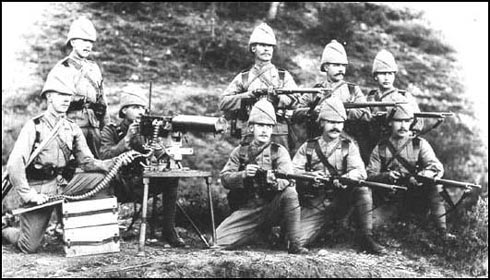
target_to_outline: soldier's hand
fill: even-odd
[[[255,164],[247,164],[245,168],[245,173],[246,177],[255,177],[257,170],[261,167]]]
[[[262,94],[263,90],[261,89],[255,89],[250,91],[251,96],[249,97],[254,98],[258,99]]]
[[[269,87],[267,90],[267,100],[272,103],[276,108],[279,103],[279,97],[274,90],[273,87]]]
[[[49,197],[47,195],[43,194],[37,194],[32,200],[31,198],[31,202],[36,203],[34,204],[40,205],[47,202],[49,199]]]
[[[392,171],[389,171],[388,175],[391,182],[394,182],[401,178],[401,173],[398,171],[390,170]]]
[[[418,182],[414,176],[410,176],[408,180],[408,181],[410,185],[410,186],[414,187],[418,187],[422,186],[422,183]]]
[[[125,137],[127,142],[129,142],[134,136],[138,134],[139,128],[139,122],[135,121],[129,125],[127,133]]]
[[[279,185],[275,176],[274,172],[271,170],[267,170],[266,177],[266,181],[273,190],[279,190]]]
[[[348,186],[346,186],[341,184],[339,180],[340,179],[336,179],[332,180],[332,183],[335,188],[344,189]]]

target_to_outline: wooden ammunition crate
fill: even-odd
[[[63,203],[62,207],[64,230],[64,250],[67,257],[71,257],[96,254],[119,252],[120,250],[118,219],[118,205],[116,197],[111,198],[68,202]]]

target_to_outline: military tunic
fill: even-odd
[[[406,166],[397,159],[393,159],[393,155],[391,151],[387,146],[389,141],[393,146],[396,152],[400,150],[399,156],[407,161],[414,168],[418,166],[417,170],[419,175],[437,178],[442,178],[444,170],[442,164],[437,158],[430,144],[424,139],[419,137],[415,138],[419,144],[415,145],[412,137],[406,137],[398,139],[391,137],[381,141],[372,151],[369,164],[367,168],[367,173],[370,180],[389,183],[389,171],[394,170],[399,171],[403,174],[411,173]],[[438,228],[446,228],[445,216],[437,218],[445,212],[443,199],[439,194],[441,187],[440,185],[425,185],[421,187],[409,187],[407,192],[400,193],[402,200],[402,207],[407,208],[402,210],[411,211],[409,210],[420,211],[420,206],[426,209],[428,205],[437,224]],[[409,141],[407,145],[404,144]]]
[[[126,144],[124,138],[127,133],[130,123],[126,118],[118,124],[110,123],[103,128],[101,134],[101,146],[100,154],[103,159],[115,157],[131,149],[144,153],[145,149],[143,147],[144,141],[144,137],[137,134]],[[143,180],[141,167],[135,166],[139,162],[135,162],[130,165],[121,168],[112,182],[118,201],[122,203],[136,201],[141,202],[143,197]],[[164,214],[163,225],[163,233],[167,235],[174,229],[178,183],[178,178],[152,178],[150,181],[150,186],[149,190],[151,194],[156,194],[163,193],[163,210]]]
[[[336,189],[332,192],[325,188],[321,188],[314,194],[310,194],[300,191],[301,182],[296,182],[301,203],[301,241],[304,246],[312,242],[321,234],[325,227],[329,218],[332,218],[332,210],[336,219],[345,219],[350,207],[353,205],[360,224],[361,231],[366,234],[371,234],[372,228],[372,203],[371,190],[367,187],[348,187],[342,190]],[[364,163],[360,157],[358,148],[349,140],[342,137],[332,140],[327,141],[322,137],[318,137],[314,139],[318,144],[323,154],[328,157],[328,163],[334,167],[340,176],[356,180],[365,180],[366,174]],[[323,164],[318,154],[313,150],[310,163],[311,170],[307,170],[307,142],[300,147],[293,159],[293,164],[294,172],[299,173],[306,171],[321,171],[327,176],[331,176],[330,170]],[[342,150],[342,145],[341,141],[346,141],[349,143],[346,155]],[[333,195],[332,199],[328,198]]]
[[[256,195],[251,197],[219,225],[217,229],[217,241],[218,245],[228,247],[234,247],[250,243],[258,238],[264,238],[268,231],[275,225],[281,225],[281,220],[283,220],[291,243],[299,244],[299,224],[300,212],[298,198],[294,186],[288,180],[278,179],[278,190],[270,200],[264,198]],[[220,174],[222,185],[231,191],[245,188],[245,170],[239,170],[240,164],[240,146],[233,150],[229,159]],[[277,152],[277,158],[274,164],[277,169],[282,172],[292,172],[292,166],[291,161],[287,151],[284,147],[280,146]],[[266,170],[271,170],[273,165],[271,146],[268,146],[256,157],[255,162],[261,167]],[[261,150],[264,146],[252,141],[249,148],[251,153],[255,153]],[[263,189],[267,186],[256,186]]]
[[[57,75],[58,72],[62,72],[71,79],[75,93],[72,99],[72,105],[77,104],[77,106],[70,106],[67,113],[68,118],[74,121],[82,130],[85,136],[90,149],[96,158],[99,158],[100,140],[100,131],[105,124],[109,119],[106,110],[107,104],[103,89],[103,80],[100,68],[95,62],[85,59],[79,59],[70,55],[57,63],[50,72],[49,75]],[[94,110],[94,104],[99,108]]]
[[[269,63],[261,67],[255,65],[248,71],[247,80],[244,85],[242,73],[237,75],[221,95],[221,100],[219,106],[220,110],[224,112],[225,116],[229,119],[234,118],[233,113],[242,108],[242,103],[247,102],[248,106],[246,114],[247,120],[237,120],[237,128],[241,129],[242,139],[246,139],[249,143],[254,136],[248,131],[247,122],[250,110],[253,104],[248,101],[256,99],[251,92],[256,89],[268,89],[269,87],[278,88],[297,88],[295,81],[289,72],[285,71],[284,76],[284,81],[282,82],[277,68],[273,64]],[[289,131],[287,121],[285,117],[286,110],[294,109],[297,104],[298,95],[280,95],[276,113],[278,122],[273,129],[272,136],[272,141],[282,145],[289,150],[291,143],[295,139],[288,139],[288,135]],[[259,98],[267,98],[267,96],[262,96]]]
[[[314,109],[317,117],[326,100],[331,97],[339,98],[342,102],[357,103],[362,102],[366,102],[366,98],[359,87],[359,86],[344,81],[332,82],[327,80],[315,85],[316,87],[329,89],[321,95],[319,94],[304,94],[300,97],[298,108],[310,108],[319,97],[320,100]],[[369,121],[371,117],[370,112],[368,108],[354,108],[350,109],[346,109],[347,117],[344,129],[344,136],[353,139],[356,143],[364,136],[363,131],[367,132],[367,128],[364,129],[360,127],[361,123],[366,126],[365,122]],[[310,122],[306,124],[306,129],[302,132],[297,132],[299,141],[298,140],[297,147],[306,141],[310,137],[315,137],[321,135],[321,129],[316,122]],[[307,132],[312,135],[308,137]],[[349,87],[353,88],[352,93]]]
[[[369,93],[367,97],[367,101],[372,102],[407,102],[413,108],[414,112],[420,112],[420,109],[413,95],[408,92],[399,90],[396,87],[385,91],[374,90]],[[385,121],[381,122],[373,120],[370,121],[369,133],[369,137],[365,137],[362,141],[366,141],[366,145],[367,149],[361,149],[361,154],[366,164],[368,164],[370,154],[375,145],[383,138],[389,136],[390,130]],[[388,107],[373,107],[371,110],[371,115],[375,116],[379,114],[384,114],[388,113],[389,109]],[[423,119],[418,119],[413,129],[420,131],[424,128],[424,123]]]
[[[38,193],[50,196],[59,193],[74,195],[84,193],[96,187],[105,177],[104,173],[86,172],[77,171],[74,176],[67,185],[59,185],[65,181],[59,174],[56,178],[36,179],[30,179],[28,172],[26,173],[27,166],[25,164],[33,151],[33,147],[36,140],[36,126],[39,133],[39,139],[41,143],[60,120],[62,122],[57,138],[53,139],[39,154],[31,164],[39,167],[52,165],[56,168],[64,168],[67,164],[67,158],[60,147],[61,142],[65,144],[70,157],[74,158],[79,167],[84,171],[92,171],[107,172],[114,164],[113,160],[96,160],[90,151],[81,130],[76,124],[69,120],[64,116],[48,111],[39,117],[40,121],[37,126],[33,119],[26,123],[20,133],[8,160],[7,169],[14,190],[19,196],[22,203],[27,203],[32,201]],[[50,218],[53,207],[46,207],[37,211],[28,212],[20,216],[20,229],[13,229],[8,239],[15,244],[24,252],[35,252],[39,246]],[[111,190],[107,187],[97,194],[98,198],[111,195]]]

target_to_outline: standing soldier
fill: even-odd
[[[431,146],[425,139],[418,137],[414,137],[410,135],[410,127],[413,121],[414,114],[413,107],[409,104],[401,104],[391,110],[390,114],[389,125],[391,132],[390,136],[381,140],[375,147],[372,152],[367,170],[368,178],[373,181],[394,183],[400,185],[404,185],[408,187],[408,191],[401,193],[404,208],[401,210],[404,215],[409,211],[425,211],[429,208],[433,219],[435,220],[436,228],[443,238],[452,236],[446,232],[446,220],[444,215],[445,209],[443,199],[438,192],[442,191],[442,185],[426,184],[423,185],[416,180],[414,176],[416,174],[426,176],[433,178],[441,178],[443,174],[443,166],[436,156]]]
[[[100,152],[101,159],[112,158],[132,149],[144,153],[144,138],[139,133],[139,123],[148,103],[145,97],[135,93],[135,90],[126,89],[122,94],[119,113],[119,117],[123,119],[119,124],[110,123],[104,127],[101,133],[101,137],[102,146]],[[185,246],[184,240],[179,237],[175,229],[176,201],[177,197],[178,179],[155,178],[151,180],[150,190],[156,193],[163,192],[163,206],[164,216],[162,230],[162,239],[175,247],[181,247]],[[113,181],[116,195],[119,202],[123,203],[133,201],[141,201],[143,196],[143,185],[142,170],[136,161],[131,164],[122,168]],[[165,153],[161,145],[155,142],[155,156],[159,156]]]
[[[76,195],[91,190],[101,183],[105,176],[103,172],[108,172],[114,164],[114,158],[102,161],[94,159],[81,130],[74,122],[66,118],[66,111],[69,106],[74,91],[71,84],[66,82],[66,76],[49,76],[41,93],[41,97],[46,96],[48,104],[48,108],[43,114],[34,118],[25,124],[20,133],[8,160],[7,171],[14,190],[19,196],[23,203],[42,204],[48,201],[49,197],[58,193],[70,195]],[[2,230],[2,237],[19,248],[23,253],[33,253],[39,248],[53,210],[56,206],[48,206],[40,209],[25,213],[20,216],[20,228],[8,227]],[[98,171],[96,172],[82,172],[70,173],[67,165],[72,156],[83,171]],[[40,153],[29,166],[25,166],[32,152],[40,145],[44,146]],[[112,190],[106,188],[95,195],[100,198],[112,195]],[[46,140],[54,132],[54,138],[48,144],[44,145]],[[129,159],[122,156],[123,164],[129,163]]]
[[[106,112],[107,105],[104,94],[102,84],[103,80],[100,68],[96,63],[88,59],[96,39],[96,31],[91,21],[84,17],[81,17],[73,22],[68,33],[68,37],[66,41],[66,47],[71,50],[70,54],[55,65],[48,75],[49,76],[67,78],[66,83],[70,83],[75,92],[67,112],[68,118],[74,121],[82,130],[91,151],[95,158],[99,158],[100,140],[100,131],[108,119]]]
[[[230,207],[234,212],[220,224],[217,230],[218,245],[230,248],[251,243],[255,240],[265,237],[274,225],[284,225],[289,242],[288,252],[294,254],[305,254],[309,251],[300,245],[300,231],[299,227],[300,217],[300,211],[298,197],[293,183],[287,180],[276,179],[270,171],[276,169],[282,172],[292,172],[292,165],[290,157],[286,149],[281,145],[271,141],[271,136],[276,120],[276,115],[272,104],[265,100],[259,100],[250,111],[249,128],[254,137],[251,143],[243,143],[233,150],[227,163],[221,172],[221,180],[225,188],[230,190],[228,197]]]
[[[309,244],[315,240],[325,228],[331,209],[335,212],[335,218],[341,220],[346,218],[350,207],[354,206],[355,214],[358,221],[361,233],[359,241],[362,250],[375,254],[385,254],[386,250],[380,245],[375,242],[372,236],[372,197],[370,188],[364,186],[358,187],[341,185],[338,181],[334,179],[331,186],[320,186],[316,183],[309,185],[298,181],[297,188],[301,204],[301,222],[302,236],[301,240],[303,245]],[[350,140],[341,135],[347,115],[341,100],[335,97],[325,101],[318,118],[323,131],[321,136],[309,140],[301,146],[293,159],[293,166],[296,173],[308,171],[320,176],[339,176],[357,180],[364,180],[366,176],[366,171],[357,146]],[[328,200],[332,200],[332,204],[328,206]]]
[[[322,54],[320,70],[326,73],[326,79],[322,82],[318,83],[313,87],[323,88],[327,89],[321,94],[304,94],[300,99],[298,107],[305,107],[313,109],[307,124],[307,133],[310,135],[302,135],[299,144],[302,144],[308,138],[316,137],[322,134],[321,128],[315,125],[315,121],[324,103],[331,97],[337,97],[343,102],[349,102],[354,103],[367,101],[359,86],[349,82],[344,81],[344,77],[346,72],[346,67],[348,63],[347,56],[344,48],[337,40],[333,40],[326,45]],[[347,122],[368,121],[370,118],[370,111],[366,108],[353,108],[347,110]],[[355,127],[355,123],[350,123],[346,129],[346,133],[357,141],[363,137],[362,133]]]
[[[367,97],[367,101],[388,102],[406,102],[413,107],[414,112],[421,112],[418,105],[412,94],[403,90],[398,89],[393,85],[398,68],[393,55],[388,50],[381,50],[376,56],[373,63],[372,72],[373,77],[378,85],[378,89],[370,91]],[[369,142],[366,150],[361,150],[362,159],[368,159],[371,152],[380,139],[389,136],[391,132],[386,122],[382,123],[388,110],[386,107],[373,107],[371,110],[372,116],[378,115],[378,118],[373,119],[370,126],[369,137],[365,137],[365,141]],[[414,126],[412,130],[421,131],[423,127],[423,120],[420,118]]]
[[[275,95],[272,89],[281,88],[296,88],[297,86],[294,80],[288,71],[276,68],[271,62],[276,43],[276,39],[273,30],[267,24],[262,23],[253,30],[248,45],[249,51],[254,55],[255,63],[251,68],[243,71],[237,75],[221,96],[220,109],[231,122],[232,135],[246,142],[250,142],[253,135],[247,132],[247,122],[251,108],[256,101],[263,98],[267,98],[274,106],[278,122],[272,133],[272,141],[282,145],[289,150],[294,143],[295,139],[289,138],[287,121],[286,116],[288,110],[293,108],[297,103],[297,97],[294,95]],[[260,95],[258,90],[263,90],[269,90],[268,96]]]

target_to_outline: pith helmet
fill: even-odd
[[[374,74],[377,72],[397,72],[398,68],[394,57],[389,51],[385,50],[380,50],[382,51],[379,51],[374,60],[373,64],[372,73]]]
[[[45,93],[53,91],[55,92],[72,95],[75,94],[74,84],[73,77],[62,71],[51,71],[48,75],[40,95],[43,97],[45,96]]]
[[[120,109],[118,114],[120,118],[124,118],[124,115],[122,111],[125,107],[132,105],[138,105],[146,107],[148,105],[148,101],[146,97],[135,93],[138,90],[127,88],[125,89],[124,89],[121,96]]]
[[[326,63],[344,64],[348,64],[347,56],[344,48],[340,43],[335,40],[332,40],[331,42],[326,45],[323,51],[321,59],[321,71],[323,71],[324,73],[323,66]]]
[[[275,111],[273,106],[270,102],[265,99],[260,99],[262,100],[257,101],[250,111],[250,114],[248,122],[250,124],[254,123],[267,124],[275,125],[276,123],[276,116]]]
[[[83,39],[88,40],[94,42],[96,41],[96,31],[94,26],[90,20],[85,17],[81,17],[77,19],[71,24],[65,44],[67,44],[73,39]]]
[[[265,44],[274,46],[277,44],[275,35],[271,27],[265,23],[262,23],[256,27],[255,28],[252,33],[250,37],[248,45],[249,51],[251,51],[251,45],[257,43]]]
[[[390,120],[397,119],[410,119],[414,117],[414,110],[413,105],[407,104],[397,104],[397,106],[392,108],[389,112],[389,114]]]
[[[317,121],[326,120],[328,121],[341,122],[345,121],[347,118],[345,109],[343,105],[343,103],[340,99],[340,98],[335,97],[331,97],[331,98],[326,99],[322,106],[321,105],[319,116]]]

